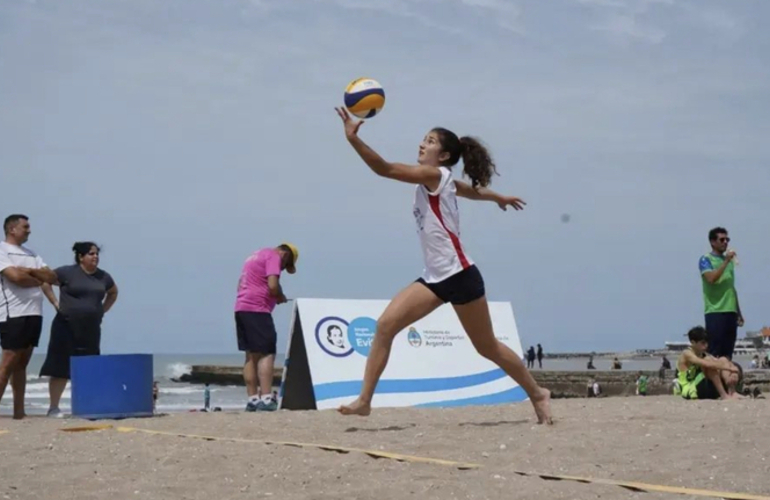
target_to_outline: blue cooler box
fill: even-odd
[[[72,416],[88,419],[114,419],[153,416],[153,356],[148,354],[77,356],[71,357],[71,372]]]

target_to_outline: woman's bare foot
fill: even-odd
[[[550,400],[551,394],[549,390],[541,388],[540,391],[540,395],[535,398],[530,398],[538,418],[538,424],[545,423],[549,425],[553,425],[553,421],[550,406]]]
[[[371,412],[371,405],[368,403],[363,403],[359,398],[349,405],[343,405],[338,408],[338,412],[344,415],[350,415],[369,416]]]

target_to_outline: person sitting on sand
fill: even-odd
[[[734,360],[730,360],[732,365],[736,368],[735,372],[729,371],[731,372],[723,371],[722,374],[722,378],[725,384],[725,388],[729,395],[730,394],[737,393],[746,396],[751,396],[750,391],[746,391],[744,387],[744,378],[742,366]]]
[[[622,369],[622,365],[618,358],[616,356],[613,360],[612,365],[612,369],[614,370],[618,370]]]
[[[729,360],[725,357],[715,358],[707,353],[708,345],[708,334],[703,327],[698,326],[693,328],[687,333],[691,345],[681,353],[677,362],[678,378],[681,396],[686,399],[744,399],[737,392],[727,393],[723,379],[723,373],[738,373],[739,369]]]
[[[644,372],[638,371],[638,377],[636,383],[636,395],[647,396],[648,377],[642,373]]]
[[[592,389],[594,397],[601,397],[602,393],[600,385],[596,379],[592,380]]]

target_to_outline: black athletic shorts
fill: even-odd
[[[38,345],[42,330],[42,316],[20,316],[22,317],[9,318],[5,321],[0,323],[0,346],[4,350],[23,350],[32,347],[37,347]]]
[[[709,399],[719,399],[720,397],[719,393],[714,384],[707,378],[703,378],[696,387],[698,399],[702,400]]]
[[[460,305],[468,303],[485,296],[485,287],[483,279],[480,272],[476,266],[473,265],[460,272],[451,276],[443,281],[435,283],[428,283],[422,278],[417,279],[416,282],[423,284],[429,289],[441,300],[456,305]]]
[[[705,315],[705,328],[708,334],[708,353],[717,358],[721,357],[732,358],[737,337],[737,323],[738,317],[736,312],[722,312],[720,313],[710,313]]]
[[[271,313],[258,312],[238,311],[235,315],[238,349],[241,351],[264,354],[276,354],[277,334]]]
[[[46,358],[41,368],[40,375],[65,379],[70,379],[70,356],[100,355],[101,324],[102,320],[101,315],[65,315],[59,312],[52,321],[49,343]]]

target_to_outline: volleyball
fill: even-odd
[[[358,78],[349,83],[345,89],[344,98],[344,103],[349,112],[359,118],[364,119],[371,118],[380,112],[385,103],[385,97],[384,90],[380,84],[375,80],[368,78]]]

